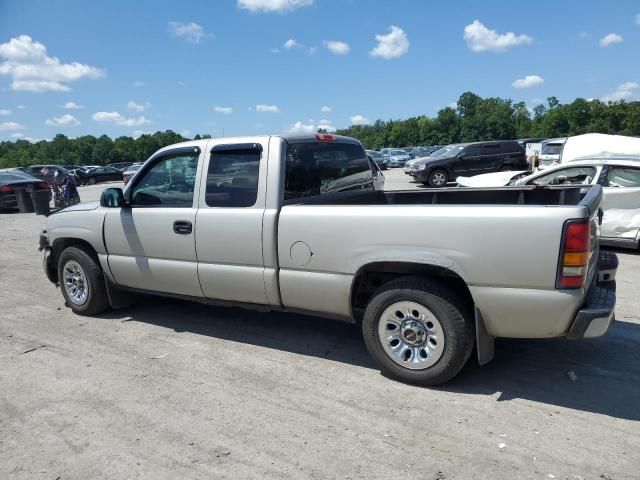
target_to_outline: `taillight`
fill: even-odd
[[[317,133],[315,136],[317,140],[324,141],[335,141],[336,139],[335,135],[329,134]]]
[[[6,185],[4,186],[0,186],[0,192],[4,192],[4,193],[13,191],[13,187]]]
[[[49,185],[50,184],[42,182],[44,183],[40,183],[39,186],[44,189],[49,189]]]
[[[588,272],[589,262],[591,255],[590,247],[591,241],[590,223],[586,220],[580,220],[576,221],[570,221],[565,224],[563,233],[556,287],[560,289],[574,289],[581,288],[584,284]]]

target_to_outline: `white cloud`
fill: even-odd
[[[85,107],[82,105],[77,104],[74,102],[66,102],[62,107],[62,108],[67,109],[75,110],[79,109],[83,109]]]
[[[134,139],[138,138],[143,135],[152,135],[153,132],[150,131],[136,130],[133,133],[133,137]]]
[[[16,122],[4,122],[0,123],[0,131],[8,131],[24,129],[25,127],[22,125]]]
[[[600,39],[599,43],[601,47],[605,48],[617,43],[622,43],[624,39],[621,35],[614,33],[609,33]]]
[[[69,114],[65,114],[59,117],[54,117],[45,121],[45,124],[49,126],[54,126],[58,127],[65,126],[77,126],[82,123],[72,115]]]
[[[538,75],[526,75],[525,77],[514,80],[512,84],[512,88],[521,89],[535,87],[542,85],[544,83],[544,79]]]
[[[38,139],[28,136],[26,136],[22,133],[18,132],[10,135],[10,138],[17,140],[22,140],[27,141],[31,143],[35,143],[42,140],[43,139]]]
[[[294,134],[314,133],[318,130],[314,124],[305,124],[300,121],[296,121],[288,130],[287,128],[287,133]]]
[[[457,106],[457,102],[453,101],[455,102],[450,102],[448,105],[447,103],[447,107],[452,109],[456,110],[458,105]]]
[[[147,107],[147,105],[145,105],[139,104],[132,100],[130,100],[127,104],[127,108],[131,111],[137,112],[139,113],[144,112]]]
[[[318,129],[322,129],[331,132],[335,132],[336,128],[332,125],[330,121],[326,120],[322,120],[317,124],[314,123],[312,119],[310,119],[308,124],[301,121],[297,121],[290,127],[286,131],[287,133],[294,134],[307,134],[316,133]]]
[[[76,62],[68,63],[61,63],[57,57],[48,56],[46,48],[42,43],[35,42],[28,35],[21,35],[0,45],[0,56],[4,61],[0,66],[0,76],[5,75],[11,77],[10,89],[17,91],[43,92],[50,91],[68,91],[72,89],[67,84],[84,78],[96,79],[105,76],[103,71],[94,67]]]
[[[353,125],[367,125],[371,123],[369,119],[363,116],[358,114],[350,117],[351,123]]]
[[[17,108],[21,110],[26,109],[26,106],[24,105],[18,105]]]
[[[143,116],[136,118],[127,118],[117,112],[97,112],[92,115],[92,119],[98,122],[103,123],[112,123],[119,126],[128,127],[132,127],[145,125],[151,123],[148,119]]]
[[[325,41],[324,43],[327,48],[331,52],[336,55],[345,55],[349,53],[351,49],[347,43],[340,41]]]
[[[214,109],[214,111],[219,113],[226,114],[230,114],[233,112],[233,108],[231,107],[215,106]]]
[[[405,32],[401,28],[392,25],[389,28],[391,32],[385,35],[380,34],[376,34],[375,37],[379,44],[369,52],[370,55],[376,57],[381,57],[385,59],[390,59],[399,57],[407,53],[410,43]]]
[[[308,56],[309,55],[314,55],[317,51],[317,47],[313,46],[314,47],[309,47],[306,52]]]
[[[465,26],[463,37],[470,49],[475,52],[483,52],[487,51],[494,52],[503,52],[512,47],[523,45],[531,44],[533,39],[527,35],[522,34],[520,35],[510,32],[503,34],[499,34],[494,30],[488,29],[484,24],[475,19],[471,24]]]
[[[637,14],[635,18],[635,23],[638,25],[640,25],[640,14]]]
[[[262,113],[266,112],[271,113],[276,113],[280,112],[280,109],[275,105],[259,104],[255,107],[257,112],[262,112]]]
[[[625,82],[617,87],[615,91],[608,93],[600,99],[605,102],[614,102],[624,100],[629,100],[635,97],[638,89],[640,89],[640,83],[634,82]]]
[[[146,83],[142,81],[136,81],[131,85],[135,88],[138,88],[146,86]]]
[[[238,0],[237,5],[239,8],[247,10],[254,13],[260,12],[269,13],[277,12],[281,13],[291,11],[297,8],[309,6],[313,4],[315,0]]]
[[[322,111],[320,112],[327,113],[332,112],[332,108],[329,106],[322,106],[320,110]]]
[[[204,28],[200,25],[194,22],[185,23],[181,22],[171,21],[168,24],[168,28],[173,36],[182,38],[191,43],[199,43],[205,34]]]
[[[280,50],[277,48],[271,48],[270,50],[269,48],[269,53],[276,54],[280,53]]]
[[[184,137],[187,138],[189,138],[191,137],[191,131],[187,129],[184,130],[179,133]]]
[[[589,37],[589,36],[588,32],[583,31],[579,33],[578,38],[578,39],[583,40]]]
[[[0,109],[0,116],[6,116],[11,114],[12,113],[11,110],[5,109]]]
[[[296,40],[291,38],[292,39],[288,39],[283,45],[284,48],[288,50],[292,49],[296,47],[300,47],[301,46]]]

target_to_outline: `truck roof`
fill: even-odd
[[[173,148],[177,146],[188,147],[190,146],[197,147],[204,149],[209,141],[215,141],[218,143],[249,143],[253,142],[257,139],[264,139],[265,141],[272,137],[279,137],[288,142],[316,142],[318,139],[315,134],[293,134],[271,135],[256,135],[248,136],[226,137],[216,137],[208,139],[190,140],[167,146],[162,149]],[[353,138],[345,136],[331,134],[335,139],[334,141],[345,143],[360,144],[359,141]]]

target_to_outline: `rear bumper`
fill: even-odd
[[[567,337],[573,339],[598,337],[604,335],[615,319],[614,309],[616,301],[616,286],[615,281],[610,281],[602,284],[594,283],[589,291],[584,305],[577,313]]]

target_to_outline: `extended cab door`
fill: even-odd
[[[205,297],[213,299],[258,304],[269,304],[265,290],[265,264],[263,258],[263,219],[265,211],[265,194],[267,187],[267,161],[269,154],[268,137],[258,137],[255,142],[245,143],[225,144],[222,138],[207,154],[200,185],[199,209],[197,214],[195,235],[198,263],[199,280]]]
[[[147,162],[140,173],[131,183],[124,194],[129,200],[129,207],[107,209],[104,232],[110,270],[118,284],[144,290],[202,297],[202,291],[198,283],[194,228],[196,215],[195,188],[201,149],[195,147],[184,147],[161,152]]]

